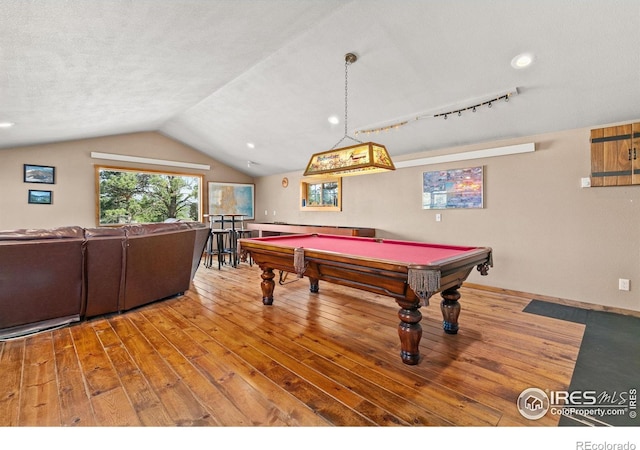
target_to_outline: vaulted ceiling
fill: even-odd
[[[640,119],[640,0],[196,0],[4,0],[0,5],[0,122],[16,123],[12,128],[0,128],[0,149],[155,129],[253,177],[302,170],[312,153],[331,149],[344,136],[345,82],[345,53],[354,52],[359,59],[348,68],[348,134],[408,122],[399,128],[356,138],[385,144],[392,157],[442,148]],[[440,113],[463,109],[517,90],[508,100],[470,110],[434,118]],[[533,55],[533,63],[528,68],[514,69],[510,61],[521,52]],[[338,116],[340,123],[330,124],[328,117]]]

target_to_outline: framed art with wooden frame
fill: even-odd
[[[255,202],[255,184],[250,184],[223,182],[208,182],[208,200],[209,208],[208,212],[210,215],[231,214],[238,214],[244,216],[243,220],[253,220],[255,216],[254,208]]]
[[[24,182],[33,183],[55,184],[55,167],[51,166],[45,166],[28,164],[24,164]]]
[[[42,190],[29,190],[28,199],[28,204],[52,204],[52,191]]]

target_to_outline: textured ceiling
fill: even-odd
[[[408,125],[367,138],[386,145],[392,156],[555,131],[640,119],[640,0],[450,0],[446,1],[408,0],[174,0],[2,0],[0,15],[0,121],[16,122],[14,127],[0,130],[0,148],[5,148],[155,129],[249,175],[258,176],[303,170],[312,153],[331,149],[344,135],[344,54],[354,51],[360,59],[349,67],[348,125],[350,137],[359,129],[383,126],[408,119]],[[432,115],[484,101],[514,88],[519,92],[509,100],[443,120]],[[510,59],[522,52],[534,53],[534,63],[526,69],[512,69]],[[332,126],[326,118],[336,114],[342,122]]]

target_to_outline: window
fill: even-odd
[[[301,195],[301,210],[306,211],[341,211],[341,178],[308,178],[302,180],[300,189]]]
[[[97,216],[97,222],[99,226],[162,222],[168,219],[178,219],[194,221],[201,221],[202,190],[203,175],[196,175],[114,167],[96,166]]]

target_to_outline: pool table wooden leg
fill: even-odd
[[[264,305],[271,305],[273,302],[273,293],[275,285],[274,279],[275,275],[272,268],[264,268],[261,277],[263,281],[261,283],[261,287],[263,295],[263,301],[262,299]]]
[[[310,292],[313,293],[318,293],[319,291],[319,280],[316,278],[309,277],[310,285]]]
[[[443,317],[443,329],[448,334],[457,334],[459,328],[458,323],[458,319],[460,312],[460,304],[458,300],[462,295],[458,292],[459,287],[456,287],[447,289],[441,293],[442,300],[440,305]]]
[[[420,324],[422,315],[419,309],[420,305],[418,302],[411,303],[398,300],[397,301],[401,308],[398,312],[398,316],[401,321],[398,326],[398,332],[401,344],[401,356],[402,360],[405,364],[412,365],[418,364],[420,358],[419,349],[419,345],[422,335],[422,328]]]

